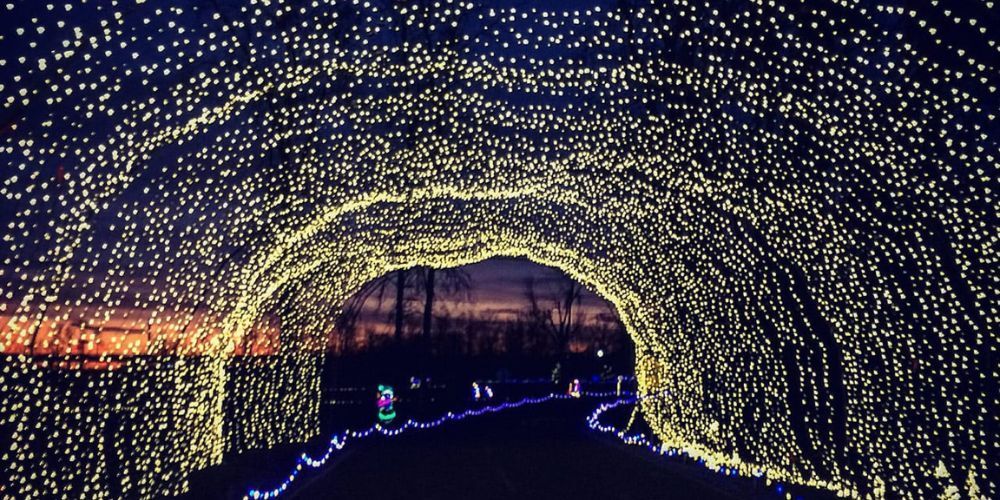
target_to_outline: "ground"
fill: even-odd
[[[415,431],[390,439],[380,437],[354,442],[321,470],[303,475],[283,497],[299,499],[402,500],[484,499],[647,499],[782,498],[773,487],[767,487],[759,480],[723,477],[696,464],[655,456],[642,448],[626,446],[613,438],[588,431],[584,418],[597,403],[592,401],[557,401],[448,424],[436,429]],[[284,462],[284,471],[288,470],[289,459],[276,459],[258,463],[259,467],[272,467]],[[199,488],[201,494],[216,497],[211,489]],[[805,498],[827,496],[807,491]],[[274,482],[259,480],[259,486],[271,486]]]

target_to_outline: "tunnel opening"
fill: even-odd
[[[334,274],[331,279],[344,292],[332,299],[322,294],[331,289],[319,281],[332,274],[330,265],[287,278],[268,300],[258,302],[253,314],[272,326],[265,343],[271,346],[270,355],[232,357],[226,366],[224,430],[226,455],[273,446],[290,438],[276,439],[281,431],[269,425],[281,418],[305,429],[298,439],[316,435],[319,429],[328,430],[335,419],[315,420],[330,388],[372,383],[371,376],[391,381],[396,386],[409,385],[410,377],[429,378],[459,387],[477,379],[525,378],[550,379],[556,364],[560,365],[559,381],[571,375],[592,377],[613,372],[633,378],[636,339],[618,313],[619,307],[606,289],[577,271],[567,275],[559,269],[572,269],[561,252],[535,253],[513,247],[508,253],[476,247],[453,247],[431,234],[414,236],[417,242],[430,237],[442,250],[420,258],[391,249],[381,249],[389,257],[367,254],[368,259],[386,259],[363,279]],[[251,345],[262,320],[248,322],[249,332],[233,336]],[[489,293],[514,304],[476,307]],[[301,374],[293,386],[282,371]],[[509,367],[514,364],[528,367],[515,374]],[[405,280],[401,298],[397,293],[400,276]],[[477,280],[490,289],[477,290]],[[297,262],[297,256],[284,257]]]
[[[635,342],[614,303],[590,280],[562,272],[558,259],[525,256],[528,252],[515,252],[513,257],[477,248],[435,253],[431,259],[396,257],[401,262],[429,262],[418,265],[395,266],[354,287],[355,293],[325,304],[330,314],[322,326],[308,334],[294,330],[302,292],[312,286],[314,278],[302,277],[291,280],[258,310],[279,331],[274,335],[281,347],[267,356],[234,357],[228,362],[222,433],[227,443],[222,463],[192,473],[193,490],[218,492],[219,476],[229,477],[228,486],[281,482],[280,471],[263,471],[254,464],[291,462],[303,450],[320,455],[330,435],[346,428],[361,428],[375,421],[375,399],[381,386],[393,387],[398,398],[398,418],[428,419],[471,404],[504,404],[528,397],[570,393],[573,380],[590,390],[635,392]],[[277,409],[252,402],[253,394],[266,395],[266,401],[298,400],[295,407],[319,417],[306,419],[309,432],[276,440],[267,440],[275,428],[267,425],[279,418],[289,419],[287,410],[269,414],[260,412]],[[274,359],[291,346],[296,371],[307,365],[303,378],[289,380]],[[288,336],[293,330],[296,336],[312,335],[318,337],[295,344]],[[401,311],[396,306],[399,279],[403,280]],[[402,312],[401,333],[395,332],[397,313]],[[480,386],[481,402],[472,396],[475,387]],[[429,311],[431,331],[424,332]],[[428,297],[435,301],[428,311]]]
[[[475,384],[489,385],[491,392],[503,387],[532,384],[541,392],[566,390],[566,385],[573,379],[611,384],[620,376],[634,379],[635,348],[613,305],[560,270],[536,264],[524,258],[494,258],[463,266],[439,269],[424,266],[395,270],[367,283],[345,302],[330,330],[321,375],[321,434],[333,431],[339,422],[327,412],[338,404],[357,404],[370,406],[374,388],[380,383],[391,384],[402,392],[423,393],[421,399],[433,398],[446,401],[468,400]]]

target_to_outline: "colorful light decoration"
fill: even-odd
[[[569,384],[567,390],[567,395],[574,398],[579,398],[581,395],[581,390],[580,383],[579,379],[573,379]]]
[[[662,443],[658,443],[641,433],[628,434],[628,431],[636,414],[633,412],[625,429],[619,429],[611,424],[602,424],[601,417],[609,411],[620,406],[635,405],[643,401],[659,399],[665,396],[664,391],[651,394],[639,395],[634,394],[599,405],[587,418],[587,424],[590,429],[597,432],[614,436],[626,445],[642,447],[657,455],[668,457],[693,457],[687,450],[671,448]],[[756,469],[751,472],[752,477],[765,480],[769,486],[779,495],[784,495],[786,487],[782,484],[777,482],[772,484],[764,469]],[[740,473],[736,468],[728,468],[724,466],[712,467],[704,459],[698,459],[697,463],[723,476],[739,477]]]
[[[262,499],[274,498],[285,492],[297,478],[305,466],[311,468],[320,468],[330,459],[335,451],[342,450],[348,442],[369,437],[376,434],[391,438],[398,436],[410,430],[421,430],[435,428],[447,423],[465,420],[470,417],[475,417],[518,408],[528,405],[536,405],[562,399],[566,399],[571,396],[554,393],[538,397],[528,397],[495,405],[466,410],[459,413],[449,412],[434,420],[420,422],[409,419],[399,428],[389,429],[378,423],[363,431],[349,430],[331,437],[329,445],[323,456],[317,459],[303,452],[285,481],[273,488],[263,490],[256,488],[250,489],[243,499]],[[582,397],[597,398],[607,398],[613,393],[609,392],[592,391],[583,393]],[[630,400],[635,401],[634,394]]]
[[[491,386],[487,384],[480,385],[477,381],[474,381],[471,387],[472,399],[477,402],[483,399],[492,400],[494,396],[493,390]]]
[[[454,0],[436,2],[251,0],[238,2],[61,1],[0,4],[0,342],[0,425],[10,445],[2,454],[6,493],[16,497],[156,497],[184,492],[189,472],[220,462],[225,454],[311,437],[318,431],[319,360],[339,304],[368,280],[410,265],[455,266],[499,255],[519,256],[560,268],[613,302],[636,344],[639,387],[669,390],[670,396],[640,403],[660,442],[742,475],[759,468],[784,484],[801,483],[853,496],[928,498],[950,493],[996,498],[1000,467],[996,256],[998,57],[996,6],[990,1],[900,3],[853,0],[611,1],[578,8],[523,8]]]
[[[391,423],[396,417],[395,402],[396,400],[393,388],[387,385],[378,385],[378,392],[377,404],[378,414],[378,418],[379,422],[384,424]]]

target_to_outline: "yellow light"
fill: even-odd
[[[637,346],[636,374],[642,389],[669,395],[644,401],[643,414],[664,444],[745,474],[766,470],[769,480],[808,484],[852,496],[928,498],[948,494],[997,498],[998,436],[996,255],[998,42],[989,20],[931,5],[919,10],[844,0],[829,5],[785,0],[738,2],[643,1],[571,11],[509,8],[456,0],[403,8],[395,2],[304,2],[257,0],[216,10],[198,3],[62,1],[59,5],[5,3],[0,56],[0,182],[0,391],[0,428],[10,430],[12,447],[1,454],[10,479],[3,492],[16,497],[153,497],[184,492],[190,472],[219,462],[226,453],[308,438],[318,432],[319,360],[339,305],[369,279],[411,265],[456,266],[499,255],[519,256],[562,269],[614,303]],[[113,371],[64,370],[65,355],[84,348],[103,353],[89,363],[124,363]],[[68,341],[78,330],[94,341]]]

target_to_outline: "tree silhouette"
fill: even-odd
[[[583,322],[579,315],[583,286],[566,276],[563,276],[550,282],[548,287],[540,294],[537,290],[538,286],[534,277],[526,278],[524,285],[524,292],[528,305],[527,317],[533,329],[547,333],[556,345],[557,350],[562,354],[567,353],[569,340],[578,333]]]
[[[464,270],[457,268],[438,270],[431,267],[422,268],[417,274],[416,288],[423,292],[424,298],[422,321],[422,342],[425,349],[429,350],[433,321],[433,308],[436,294],[439,288],[444,295],[453,295],[465,292],[467,299],[472,286],[471,276]]]
[[[405,321],[410,309],[407,307],[422,295],[423,305],[421,339],[424,348],[429,348],[432,333],[434,301],[439,293],[449,296],[464,292],[467,299],[472,286],[472,279],[466,271],[459,269],[436,270],[429,267],[413,269],[401,269],[371,281],[357,293],[345,302],[335,324],[337,330],[344,338],[353,335],[366,303],[373,298],[377,299],[376,308],[381,311],[388,287],[393,286],[395,297],[390,318],[394,325],[393,341],[397,345],[401,345],[405,335]]]

